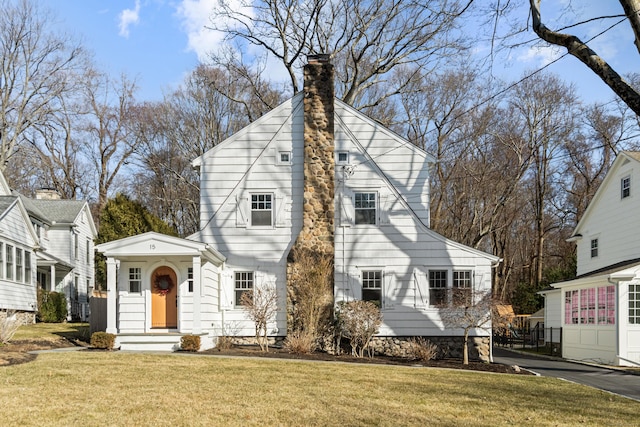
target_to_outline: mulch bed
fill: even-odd
[[[470,361],[468,365],[463,365],[461,360],[455,359],[441,359],[424,362],[377,355],[373,357],[356,358],[349,354],[333,355],[322,352],[316,352],[309,354],[293,354],[281,348],[270,348],[268,352],[261,352],[258,346],[247,345],[238,346],[228,349],[213,349],[200,352],[197,354],[205,354],[244,357],[279,358],[280,359],[318,361],[409,366],[418,366],[479,371],[486,372],[531,375],[526,371],[517,369],[511,366],[499,364]],[[57,340],[31,340],[13,341],[7,345],[0,346],[0,367],[30,362],[38,356],[28,352],[38,350],[45,350],[75,346],[89,346],[85,343],[61,338]]]

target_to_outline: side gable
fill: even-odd
[[[13,199],[0,214],[0,234],[4,237],[24,245],[35,250],[39,245],[39,240],[30,220],[28,213],[19,197],[11,196],[0,196],[6,203],[9,199]]]
[[[569,240],[577,242],[577,275],[582,276],[628,261],[640,258],[640,247],[637,243],[640,238],[640,216],[635,214],[640,208],[640,153],[632,152],[621,152],[615,160],[579,222]],[[623,180],[630,185],[628,191],[623,195],[621,189]]]

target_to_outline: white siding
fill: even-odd
[[[430,266],[453,269],[458,267],[471,270],[478,290],[490,290],[492,257],[448,241],[429,230],[429,156],[349,107],[336,102],[335,150],[349,152],[349,168],[336,165],[335,192],[336,196],[335,241],[336,300],[361,298],[359,268],[363,266],[383,270],[385,275],[383,310],[385,321],[381,335],[448,335],[461,333],[444,330],[437,309],[429,308],[426,277]],[[234,271],[255,271],[255,283],[268,282],[277,283],[282,307],[271,330],[272,334],[284,335],[286,330],[286,257],[302,227],[303,141],[302,96],[297,96],[199,158],[201,173],[201,231],[198,237],[228,257],[220,288],[219,312],[214,323],[223,324],[226,332],[238,335],[252,335],[254,330],[243,309],[234,303]],[[353,226],[353,193],[361,190],[374,191],[379,197],[378,225],[374,226]],[[248,217],[249,195],[253,192],[272,193],[275,198],[273,227],[251,227]],[[276,157],[279,151],[292,151],[292,165],[279,165]]]
[[[10,208],[0,220],[0,234],[2,237],[0,241],[3,245],[2,251],[3,257],[1,262],[3,263],[0,276],[0,309],[12,309],[28,311],[35,311],[37,308],[36,285],[35,274],[36,270],[35,257],[33,250],[35,242],[31,233],[31,224],[26,219],[17,203]],[[7,280],[4,262],[6,255],[6,244],[13,246],[14,250],[18,249],[30,254],[31,264],[31,275],[30,280],[16,281],[16,275],[14,272],[12,280]],[[23,272],[25,272],[24,266],[26,257],[23,255],[22,261],[23,265]],[[13,258],[14,271],[16,267],[15,254]]]
[[[606,179],[590,204],[589,209],[580,223],[577,232],[583,236],[577,243],[577,276],[624,261],[640,258],[640,245],[636,242],[640,241],[640,216],[629,214],[640,210],[640,163],[634,160],[628,160],[621,155],[609,172]],[[621,198],[620,180],[627,176],[631,176],[631,192],[629,197]],[[591,240],[598,238],[598,257],[591,258]]]

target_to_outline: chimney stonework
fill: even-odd
[[[333,66],[325,55],[318,55],[309,58],[309,62],[304,68],[304,183],[303,226],[296,244],[314,252],[333,255],[334,249],[334,101]]]
[[[300,331],[315,335],[330,319],[333,305],[334,212],[334,168],[334,89],[333,66],[329,61],[329,55],[310,55],[304,69],[304,134],[303,172],[304,170],[302,228],[288,256],[287,271],[287,332]],[[318,324],[310,325],[303,319],[308,318],[302,312],[308,309],[310,303],[316,305],[320,315],[317,320]],[[316,302],[301,303],[301,298],[310,298]],[[313,298],[308,293],[309,285],[315,289]],[[322,269],[315,276],[310,270]]]

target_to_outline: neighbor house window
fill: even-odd
[[[591,258],[594,258],[598,256],[598,240],[597,238],[591,240]]]
[[[30,284],[32,283],[32,279],[31,258],[31,252],[25,251],[24,254],[25,275],[24,280],[25,283]]]
[[[565,294],[565,324],[579,324],[579,290],[574,290],[572,291],[567,291]]]
[[[0,241],[0,279],[3,279],[4,277],[4,269],[5,271],[4,264],[5,260],[4,255],[4,243],[1,243]]]
[[[429,270],[429,300],[431,306],[441,306],[446,305],[447,301],[447,270]]]
[[[633,283],[629,285],[629,324],[640,324],[640,283]]]
[[[132,267],[134,268],[129,268],[129,278],[128,282],[129,286],[129,293],[140,293],[141,291],[142,277],[141,272],[141,268],[137,267]]]
[[[626,198],[630,196],[630,176],[628,176],[621,179],[621,198]]]
[[[189,267],[188,270],[188,292],[191,293],[193,292],[194,285],[193,276],[193,267]]]
[[[74,234],[74,257],[76,260],[79,259],[79,238],[78,234]]]
[[[16,248],[15,252],[16,260],[16,281],[21,282],[23,281],[23,250],[19,248]]]
[[[87,239],[86,242],[86,263],[89,264],[91,263],[91,239]]]
[[[590,288],[586,289],[580,289],[580,324],[595,324],[596,302],[596,295],[595,288]]]
[[[470,306],[472,302],[472,288],[471,271],[453,271],[453,304],[457,306]]]
[[[376,224],[376,193],[355,193],[355,224]]]
[[[382,271],[362,271],[362,300],[366,301],[370,301],[376,303],[380,308],[382,301]]]
[[[598,301],[597,324],[608,324],[612,325],[615,324],[615,287],[611,284],[610,286],[597,287],[598,296],[597,297]]]
[[[254,272],[235,272],[235,303],[237,306],[242,305],[242,295],[246,292],[252,291],[254,286],[253,280],[254,276]]]
[[[272,226],[273,198],[272,194],[251,194],[251,226]]]
[[[14,252],[13,251],[13,246],[9,245],[6,245],[6,260],[5,264],[6,268],[6,279],[11,280],[13,280],[14,275],[13,274],[14,270],[13,257]]]

